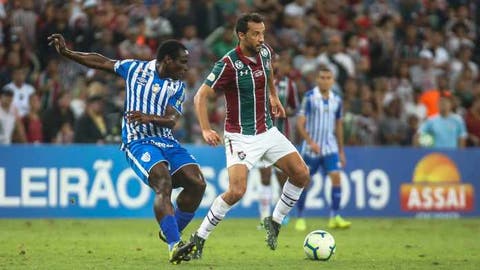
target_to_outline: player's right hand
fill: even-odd
[[[311,142],[313,143],[309,144],[310,149],[316,154],[319,154],[320,152],[320,147],[317,143]]]
[[[54,46],[56,50],[59,54],[61,54],[65,51],[66,47],[66,44],[64,39],[62,35],[57,33],[49,36],[47,39],[49,42],[48,46]]]
[[[221,141],[220,137],[217,132],[211,129],[209,130],[204,130],[202,131],[202,135],[205,141],[210,145],[215,146],[222,142]]]

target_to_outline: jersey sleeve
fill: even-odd
[[[186,84],[182,83],[178,90],[173,96],[169,98],[168,103],[168,105],[172,106],[174,108],[181,114],[182,114],[182,105],[185,99],[185,85]]]
[[[216,91],[225,91],[235,78],[235,74],[234,74],[232,69],[224,59],[217,61],[213,68],[211,72],[207,77],[204,83]]]
[[[134,64],[135,60],[131,59],[126,59],[128,60],[120,60],[116,61],[114,65],[114,69],[115,73],[119,75],[123,78],[126,79],[128,75],[128,71],[132,64]]]

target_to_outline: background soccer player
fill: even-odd
[[[265,25],[260,15],[253,13],[241,16],[236,22],[236,32],[239,39],[239,45],[224,56],[213,68],[212,72],[208,75],[204,84],[199,88],[194,101],[196,111],[205,141],[211,145],[216,145],[222,142],[217,132],[211,129],[206,108],[207,99],[219,92],[223,92],[226,100],[226,115],[224,139],[229,180],[229,186],[228,190],[216,198],[201,225],[191,240],[197,245],[197,251],[194,257],[201,257],[204,242],[212,231],[225,216],[232,206],[242,198],[246,190],[248,172],[258,161],[262,160],[269,165],[273,164],[290,177],[284,185],[282,193],[271,217],[265,218],[264,225],[267,232],[267,244],[273,251],[277,246],[277,239],[282,221],[297,201],[304,187],[309,181],[308,168],[291,142],[273,126],[270,106],[275,117],[285,117],[285,112],[278,97],[273,81],[274,76],[271,63],[272,57],[272,50],[264,44]]]
[[[183,102],[185,98],[185,85],[180,79],[187,70],[188,52],[183,44],[175,40],[167,40],[159,46],[156,59],[151,61],[127,60],[113,60],[96,53],[84,53],[70,50],[66,47],[64,39],[61,34],[53,34],[48,39],[61,55],[85,66],[110,72],[114,72],[126,80],[125,118],[122,122],[122,148],[126,153],[127,160],[132,168],[143,181],[155,191],[154,207],[155,216],[165,239],[169,246],[169,261],[175,264],[188,259],[193,246],[192,244],[183,244],[180,238],[180,233],[191,220],[202,199],[206,185],[196,160],[184,149],[172,135],[172,129],[181,115]],[[183,191],[179,194],[176,201],[177,205],[175,211],[171,201],[172,188],[183,187]]]
[[[329,228],[347,228],[352,224],[344,219],[338,214],[341,196],[340,168],[344,166],[346,162],[343,144],[342,107],[342,102],[340,97],[331,90],[334,80],[332,71],[326,67],[320,66],[317,77],[317,86],[310,91],[306,92],[301,104],[298,114],[297,121],[297,129],[299,134],[303,141],[301,153],[310,170],[311,177],[322,167],[323,172],[329,175],[332,181],[331,202],[331,206],[329,224]],[[295,227],[299,230],[306,230],[306,222],[303,216],[307,191],[304,191],[297,204],[299,218]]]

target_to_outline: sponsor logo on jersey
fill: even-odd
[[[151,160],[151,156],[150,156],[149,152],[145,152],[141,157],[141,160],[144,162],[149,162]]]
[[[248,75],[249,74],[249,70],[242,70],[239,72],[240,76]]]
[[[253,75],[254,75],[255,79],[256,78],[263,76],[263,71],[261,70],[256,70]]]

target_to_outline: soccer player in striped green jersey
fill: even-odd
[[[217,93],[224,93],[226,102],[226,114],[224,140],[227,166],[229,177],[229,186],[228,190],[216,198],[209,211],[199,228],[191,237],[191,241],[195,243],[197,251],[193,258],[201,258],[204,243],[211,232],[225,216],[232,206],[242,198],[246,190],[248,171],[261,160],[266,165],[274,165],[284,172],[289,178],[284,185],[281,196],[274,209],[272,215],[264,219],[264,225],[267,232],[266,244],[273,250],[277,248],[277,239],[282,221],[295,204],[310,179],[307,166],[294,146],[277,128],[273,126],[272,117],[285,117],[285,111],[279,99],[273,80],[272,57],[273,53],[271,48],[264,43],[265,26],[262,17],[255,13],[239,16],[236,25],[236,32],[240,44],[217,62],[203,84],[199,89],[194,100],[196,112],[205,141],[212,146],[218,145],[221,141],[217,132],[211,129],[208,117],[206,103],[209,97],[213,96]]]

